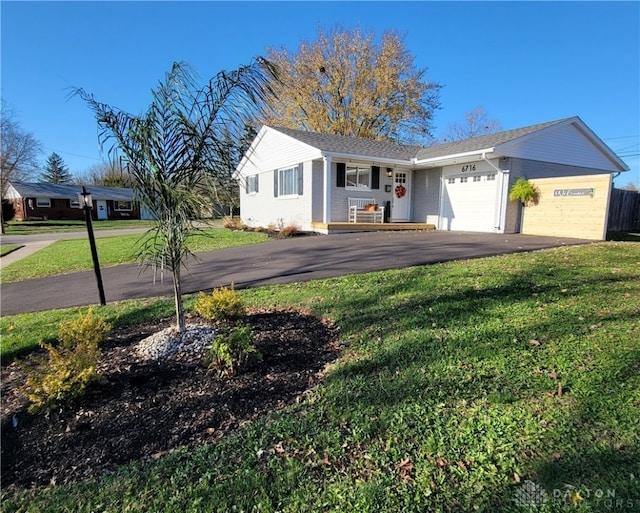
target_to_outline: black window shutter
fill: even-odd
[[[376,166],[372,166],[372,173],[371,188],[374,189],[379,189],[380,187],[380,167]]]
[[[298,189],[297,194],[299,195],[303,195],[303,164],[299,164],[298,167]]]
[[[273,171],[274,177],[274,197],[278,197],[278,171],[277,169]]]
[[[336,165],[337,171],[337,175],[336,186],[344,188],[346,185],[346,164],[344,163],[337,163]]]
[[[255,175],[255,193],[258,193],[259,191],[259,175]]]
[[[249,176],[245,177],[245,193],[249,193]]]

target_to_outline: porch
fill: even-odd
[[[370,231],[432,231],[436,229],[435,224],[423,223],[413,223],[409,222],[393,223],[369,223],[361,222],[355,223],[351,222],[333,222],[329,223],[313,222],[312,227],[313,231],[324,234],[345,233],[349,232]]]

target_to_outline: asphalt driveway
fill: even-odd
[[[344,275],[430,264],[446,261],[466,259],[535,250],[566,245],[584,244],[592,242],[578,239],[502,234],[448,232],[404,232],[370,232],[312,236],[270,241],[254,245],[202,253],[183,272],[183,293],[191,293],[234,284],[237,289],[280,283],[299,282]],[[96,281],[93,271],[89,271],[59,276],[0,285],[0,314],[5,315],[95,304],[99,303]],[[124,265],[101,270],[107,302],[138,298],[173,295],[171,273],[154,277],[152,270],[135,265]]]

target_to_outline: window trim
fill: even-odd
[[[372,166],[346,165],[345,168],[345,189],[364,191],[362,190],[372,190],[372,185],[373,171]],[[356,176],[355,183],[358,184],[360,171],[368,170],[368,185],[357,186],[349,185],[348,181],[349,171],[354,169],[356,172]]]
[[[246,193],[252,195],[256,195],[259,191],[259,177],[258,173],[253,175],[246,176]]]
[[[280,168],[277,171],[277,198],[294,198],[300,196],[299,185],[301,169],[301,165],[288,166],[290,167]],[[284,186],[286,182],[283,178],[283,175],[287,172],[293,172],[293,179],[291,183],[293,184],[293,192],[284,192]]]
[[[39,208],[51,208],[52,204],[51,198],[40,198],[36,197],[36,207]]]
[[[133,211],[133,203],[132,201],[124,200],[113,200],[113,210],[116,211],[121,211],[119,212],[125,211],[129,212]],[[120,203],[126,203],[130,206],[127,208],[120,208],[118,204]]]

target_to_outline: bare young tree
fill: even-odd
[[[326,33],[319,28],[316,42],[302,41],[295,54],[285,50],[270,49],[266,55],[280,70],[280,82],[273,85],[277,95],[272,103],[273,113],[261,121],[267,124],[334,134],[407,142],[420,142],[430,138],[433,113],[439,106],[438,96],[441,86],[425,79],[426,69],[415,68],[414,58],[406,48],[400,36],[394,32],[384,32],[378,40],[373,33],[364,34],[358,30],[336,30]]]
[[[0,159],[1,167],[0,180],[1,198],[4,198],[10,181],[22,181],[29,178],[38,166],[38,157],[42,150],[41,143],[30,133],[22,129],[13,110],[2,99],[0,117],[0,134],[1,148]],[[1,232],[5,233],[5,226],[4,217],[0,215]]]
[[[95,185],[113,187],[132,187],[133,179],[124,165],[121,159],[111,159],[108,161],[93,165],[87,169],[84,173],[76,174],[75,183],[83,185]]]
[[[472,110],[465,113],[465,121],[462,123],[451,123],[446,133],[442,139],[442,142],[452,142],[484,135],[497,132],[501,130],[501,126],[498,121],[489,119],[487,114],[481,105]]]
[[[177,329],[183,332],[185,325],[181,281],[181,268],[191,253],[187,245],[188,240],[198,229],[194,223],[194,215],[206,207],[208,185],[218,177],[228,175],[230,158],[225,140],[229,137],[240,139],[246,120],[254,118],[257,110],[267,99],[271,91],[268,85],[273,76],[273,67],[263,59],[259,58],[250,64],[231,72],[220,72],[203,87],[197,87],[194,74],[185,63],[175,63],[164,79],[152,93],[153,100],[145,114],[134,116],[96,100],[82,89],[76,89],[73,93],[80,96],[96,114],[101,146],[108,145],[111,157],[121,154],[131,175],[136,198],[152,213],[155,223],[138,254],[142,262],[155,268],[167,269],[172,273]]]

